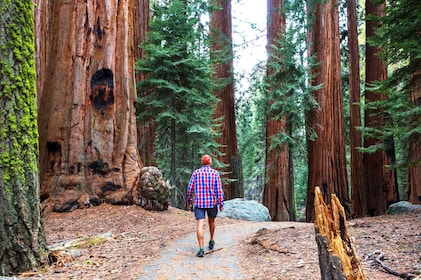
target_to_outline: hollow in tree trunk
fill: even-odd
[[[133,26],[134,22],[134,0],[111,1],[101,0],[99,1],[40,1],[39,10],[38,48],[39,54],[38,64],[43,73],[38,85],[40,92],[38,101],[39,113],[41,196],[44,202],[50,201],[54,211],[70,211],[77,208],[106,202],[116,204],[129,204],[133,202],[132,193],[139,180],[140,171],[142,164],[138,154],[134,103],[136,99],[134,68]]]

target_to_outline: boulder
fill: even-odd
[[[134,191],[133,199],[136,205],[140,206],[147,210],[151,210],[160,211],[167,210],[169,205],[169,189],[164,179],[160,170],[156,167],[153,166],[143,167],[141,171],[139,183],[137,187]]]
[[[261,221],[271,221],[271,219],[268,208],[261,204],[255,201],[250,200],[246,200],[242,198],[238,198],[226,201],[225,202],[223,211],[219,211],[218,216],[221,217],[226,217],[238,220]]]
[[[387,212],[389,213],[387,214],[397,214],[404,213],[412,211],[416,209],[421,209],[421,205],[414,205],[407,201],[400,201],[396,203],[390,205]]]

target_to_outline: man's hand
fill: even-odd
[[[193,205],[192,204],[188,204],[188,208],[191,212],[193,209]]]
[[[220,211],[223,211],[224,209],[224,207],[219,207]]]

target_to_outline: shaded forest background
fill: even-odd
[[[169,204],[183,209],[186,185],[203,152],[211,154],[224,179],[225,199],[240,197],[257,200],[267,206],[273,220],[296,220],[300,213],[307,221],[314,221],[314,187],[319,186],[326,203],[334,193],[343,206],[348,217],[384,215],[389,205],[402,199],[421,205],[421,138],[420,41],[421,3],[416,0],[384,1],[293,1],[271,0],[267,2],[267,59],[257,65],[245,89],[232,64],[237,48],[247,48],[247,42],[240,46],[233,45],[232,1],[175,0],[171,1],[123,0],[115,3],[87,1],[74,3],[48,0],[0,2],[1,142],[0,153],[1,201],[1,275],[26,270],[36,265],[46,251],[40,214],[41,205],[50,205],[54,211],[62,212],[104,203],[141,205],[165,209]],[[154,178],[154,188],[149,187],[150,178]]]

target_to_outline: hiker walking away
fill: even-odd
[[[193,191],[194,193],[194,211],[197,222],[197,238],[199,245],[199,250],[197,254],[198,257],[204,257],[204,226],[205,216],[207,212],[210,234],[209,249],[211,250],[215,247],[214,235],[216,224],[215,226],[215,221],[218,211],[218,205],[220,211],[223,211],[224,201],[224,197],[219,172],[212,168],[211,169],[212,158],[208,155],[203,155],[201,159],[202,167],[193,172],[187,190],[186,199],[189,209],[192,205]]]

